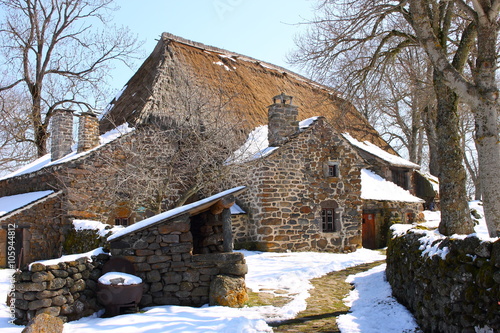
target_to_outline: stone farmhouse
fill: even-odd
[[[127,193],[117,202],[107,203],[108,191],[125,159],[120,147],[135,144],[145,151],[156,151],[159,146],[171,144],[168,137],[152,140],[148,127],[152,118],[163,115],[181,121],[176,106],[186,95],[186,88],[196,98],[217,97],[228,117],[238,120],[235,127],[242,144],[253,129],[267,124],[269,129],[269,143],[259,151],[259,157],[244,162],[254,166],[247,184],[239,184],[248,188],[235,199],[245,214],[233,215],[234,238],[236,243],[271,251],[293,250],[350,251],[362,246],[373,247],[383,246],[383,233],[390,223],[397,221],[410,222],[417,218],[423,202],[410,195],[397,198],[363,193],[364,175],[369,175],[368,180],[383,184],[385,179],[414,194],[419,187],[413,174],[420,166],[402,160],[354,107],[330,89],[290,71],[252,58],[164,33],[151,54],[100,116],[88,112],[79,115],[78,145],[73,145],[71,132],[74,114],[67,110],[60,110],[51,118],[52,133],[50,153],[0,180],[0,201],[7,209],[0,213],[0,267],[10,265],[9,241],[15,237],[15,259],[20,266],[36,260],[58,257],[62,254],[62,245],[74,219],[90,219],[112,224],[130,225],[147,217],[139,207],[132,204]],[[266,108],[274,96],[273,104]]]

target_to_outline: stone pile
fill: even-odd
[[[105,254],[101,254],[90,260],[86,258],[81,258],[74,261],[64,262],[53,265],[44,265],[40,263],[32,264],[31,268],[14,273],[15,283],[15,289],[16,323],[24,325],[38,315],[44,313],[60,318],[64,321],[76,320],[82,317],[87,316],[102,308],[96,301],[97,280],[101,275],[101,267],[110,257]]]

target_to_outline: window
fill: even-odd
[[[339,209],[337,202],[333,200],[326,200],[321,203],[321,207],[322,231],[325,232],[336,232],[341,230],[341,209]]]
[[[328,162],[327,166],[326,164],[325,173],[326,177],[339,177],[340,174],[339,169],[339,164],[336,162]]]
[[[129,218],[115,218],[115,225],[120,226],[128,226],[129,224]]]
[[[322,209],[322,226],[323,232],[332,232],[336,231],[335,229],[334,218],[335,214],[334,209],[326,208],[327,209]]]
[[[334,164],[336,165],[328,165],[328,176],[331,177],[338,177],[339,174],[338,165]]]

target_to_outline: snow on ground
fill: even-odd
[[[306,307],[306,300],[312,287],[310,279],[322,276],[329,272],[338,270],[368,262],[379,260],[385,258],[379,252],[365,249],[361,249],[353,253],[343,254],[305,252],[301,253],[267,253],[243,251],[249,268],[246,278],[247,286],[254,291],[269,292],[282,296],[291,297],[291,301],[282,307],[264,306],[235,309],[224,307],[206,307],[197,308],[177,306],[160,306],[143,309],[143,313],[123,315],[112,318],[100,318],[96,315],[65,324],[64,332],[88,333],[105,331],[111,333],[132,332],[136,333],[183,332],[201,333],[212,332],[243,333],[260,332],[273,332],[266,322],[293,318]],[[342,333],[361,333],[382,332],[387,333],[420,332],[411,314],[391,297],[390,285],[385,281],[385,265],[381,265],[368,271],[347,277],[347,281],[356,286],[344,300],[351,307],[350,312],[339,317],[338,324]],[[24,327],[9,324],[10,314],[5,303],[0,302],[0,332],[5,333],[20,333]],[[0,273],[0,300],[5,300],[10,287],[9,277],[14,271],[3,269]],[[439,220],[439,212],[425,212],[428,227],[436,227]],[[480,223],[476,228],[476,233],[480,238],[487,237],[484,219],[480,219]],[[477,202],[470,204],[482,215],[482,208]]]
[[[397,302],[391,295],[391,288],[385,277],[385,271],[386,265],[382,264],[367,271],[352,275],[347,278],[346,282],[353,283],[355,287],[344,300],[345,304],[351,307],[350,312],[339,316],[337,320],[338,327],[342,333],[378,333],[382,332],[387,333],[418,332],[418,326],[412,314],[402,305]]]
[[[273,332],[265,320],[273,319],[275,320],[292,318],[299,312],[306,308],[306,299],[309,295],[308,291],[312,286],[309,280],[327,273],[368,262],[385,259],[378,251],[361,249],[349,254],[317,253],[306,252],[300,253],[266,253],[247,251],[242,251],[245,255],[249,270],[246,279],[247,286],[253,290],[271,292],[279,290],[281,296],[288,296],[293,299],[283,307],[264,306],[235,309],[224,307],[206,307],[198,308],[175,306],[162,306],[143,309],[145,313],[124,315],[112,318],[89,317],[65,324],[65,333],[73,332],[84,333],[105,331],[110,333],[117,332],[121,333],[133,327],[134,333],[147,332],[229,332],[233,333],[242,332],[248,333],[255,332]],[[2,303],[0,318],[0,332],[21,332],[23,327],[9,324],[9,315],[7,307]],[[9,286],[8,275],[13,270],[0,270],[3,286],[2,293],[0,299],[4,300]]]

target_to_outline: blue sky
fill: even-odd
[[[286,55],[295,48],[294,37],[301,30],[305,29],[304,25],[297,24],[311,18],[315,0],[135,0],[119,0],[115,2],[122,8],[113,14],[115,24],[127,26],[144,41],[144,60],[153,49],[162,32],[168,32],[187,39],[239,53],[297,71],[286,63]],[[119,90],[135,72],[121,67],[114,72],[113,88]],[[141,59],[136,65],[141,65]]]

